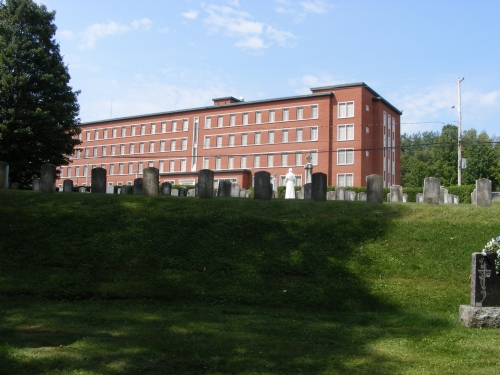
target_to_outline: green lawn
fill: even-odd
[[[146,197],[75,194],[42,195],[26,191],[0,193],[0,374],[421,374],[491,374],[500,372],[500,361],[496,359],[498,329],[467,329],[458,323],[458,305],[469,303],[470,255],[500,233],[500,204],[487,208],[461,205],[431,207],[409,203],[376,205],[354,202],[323,202],[274,200],[270,202],[224,198],[207,201],[180,197]]]

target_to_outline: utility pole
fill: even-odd
[[[458,186],[461,186],[462,174],[462,170],[461,143],[462,139],[461,132],[461,83],[464,79],[464,77],[460,78],[461,77],[457,78],[458,92],[458,147]]]

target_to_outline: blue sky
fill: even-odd
[[[402,119],[402,133],[441,129],[444,123],[457,124],[457,92],[457,77],[466,77],[462,84],[462,127],[500,135],[500,1],[424,0],[419,1],[327,0],[217,0],[209,1],[179,0],[108,1],[98,0],[38,0],[56,13],[57,39],[72,78],[71,86],[80,91],[80,117],[83,122],[211,105],[211,98],[231,95],[248,101],[310,93],[310,87],[363,81],[404,112]]]

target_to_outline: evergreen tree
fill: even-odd
[[[69,85],[70,76],[61,56],[59,47],[54,38],[56,27],[54,23],[55,12],[48,12],[45,6],[36,4],[33,0],[0,0],[0,160],[9,163],[11,180],[27,185],[34,176],[39,176],[41,165],[48,163],[56,165],[67,165],[75,147],[81,143],[76,137],[80,132],[78,115],[79,107],[77,100],[78,92],[74,92]]]

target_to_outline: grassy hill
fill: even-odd
[[[220,374],[224,373],[263,374],[319,373],[324,374],[359,373],[363,374],[480,373],[497,372],[495,331],[466,329],[457,324],[459,304],[469,304],[470,255],[500,233],[500,204],[485,208],[468,205],[442,205],[435,207],[413,204],[370,205],[362,202],[260,201],[237,199],[200,200],[192,198],[73,194],[43,195],[31,192],[11,191],[0,194],[0,302],[5,308],[0,323],[0,363],[7,364],[3,373],[54,373],[91,374],[139,373]],[[55,353],[42,355],[38,349],[50,347]],[[58,339],[69,352],[62,353]]]

